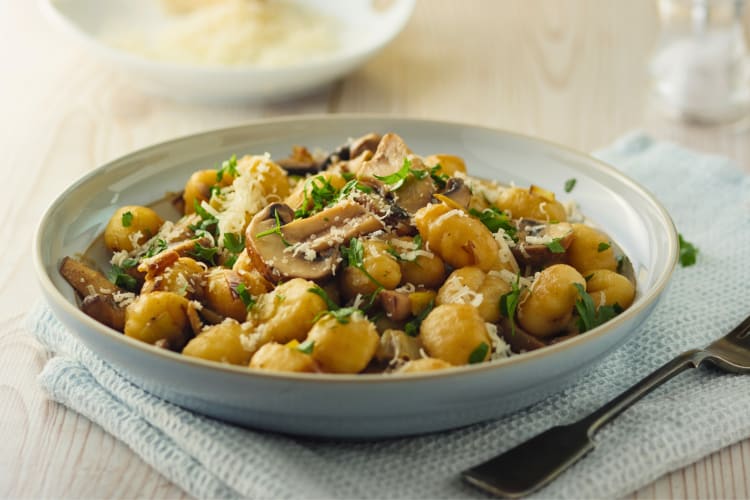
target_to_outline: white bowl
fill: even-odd
[[[221,419],[253,427],[308,435],[368,438],[421,433],[456,427],[496,417],[537,401],[572,382],[630,336],[654,308],[672,273],[678,254],[677,234],[668,213],[648,192],[616,170],[591,157],[543,141],[506,132],[459,124],[383,117],[331,116],[272,120],[183,138],[141,150],[98,168],[73,184],[48,208],[37,230],[34,251],[37,271],[46,300],[70,332],[135,383],[176,404]],[[319,146],[331,150],[349,137],[359,136],[371,131],[399,133],[417,154],[450,153],[464,157],[471,174],[527,185],[532,182],[561,193],[560,199],[576,198],[583,212],[604,228],[630,258],[637,276],[637,296],[633,305],[610,322],[575,338],[541,349],[502,360],[416,375],[353,375],[272,373],[189,358],[128,338],[85,315],[77,308],[74,292],[57,271],[61,258],[84,251],[103,229],[116,206],[148,203],[163,197],[166,190],[179,191],[191,172],[211,166],[233,154],[268,152],[278,157],[285,156],[293,145]],[[575,189],[568,196],[561,191],[566,179],[577,178]]]
[[[49,21],[71,37],[106,64],[128,76],[134,85],[144,91],[182,100],[209,102],[232,102],[276,99],[310,91],[334,80],[353,70],[378,52],[402,30],[411,14],[416,0],[394,0],[390,2],[374,2],[370,0],[293,0],[313,11],[337,20],[342,28],[336,33],[340,40],[339,47],[328,55],[302,63],[274,68],[207,66],[165,63],[115,48],[101,41],[114,26],[137,26],[146,31],[154,30],[166,21],[155,0],[39,0],[41,9]]]

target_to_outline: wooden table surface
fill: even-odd
[[[39,297],[30,255],[32,233],[44,208],[70,182],[98,165],[143,146],[174,137],[269,116],[310,113],[373,112],[469,122],[533,134],[586,151],[603,147],[627,131],[640,128],[698,149],[726,155],[750,170],[750,142],[747,130],[693,128],[662,118],[648,107],[646,62],[657,38],[658,22],[653,0],[421,0],[406,30],[385,50],[358,71],[313,95],[281,104],[221,107],[179,103],[141,94],[131,88],[127,78],[103,66],[44,22],[31,0],[0,1],[0,165],[5,194],[0,198],[2,249],[0,277],[0,497],[182,497],[186,495],[154,471],[125,446],[86,419],[48,400],[35,381],[48,356],[23,328],[24,315]],[[666,475],[633,495],[640,498],[750,498],[750,443],[749,439],[722,450],[690,466]]]

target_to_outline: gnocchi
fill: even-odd
[[[129,337],[195,358],[257,370],[298,373],[356,374],[360,373],[415,374],[486,362],[544,346],[591,329],[631,306],[636,296],[635,282],[620,268],[624,258],[607,234],[571,214],[553,192],[538,186],[519,187],[470,177],[464,159],[449,154],[417,155],[394,133],[355,138],[327,157],[296,146],[288,159],[264,155],[231,157],[214,168],[201,169],[188,177],[174,206],[180,213],[169,215],[164,207],[131,205],[115,209],[104,230],[103,240],[111,258],[104,273],[68,258],[60,271],[78,293],[83,311]]]

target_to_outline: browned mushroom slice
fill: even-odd
[[[468,186],[464,182],[462,178],[454,177],[448,180],[442,195],[448,198],[464,209],[468,209],[469,205],[471,201],[472,193]]]
[[[293,146],[291,155],[287,158],[277,160],[277,164],[289,173],[295,175],[302,175],[313,174],[319,172],[321,168],[321,163],[315,159],[305,146]]]
[[[295,220],[293,211],[289,206],[279,203],[269,205],[252,219],[246,231],[246,248],[253,265],[270,281],[299,277],[306,279],[317,280],[332,275],[339,260],[338,246],[348,242],[351,238],[370,233],[383,228],[383,223],[361,205],[351,200],[345,200],[308,218]]]
[[[349,158],[353,159],[360,156],[363,153],[367,151],[374,153],[377,149],[382,138],[380,135],[373,133],[369,133],[352,141],[349,147]]]
[[[69,257],[65,257],[61,262],[60,273],[76,291],[82,299],[81,309],[88,315],[100,322],[122,332],[124,325],[124,310],[114,297],[133,296],[112,283],[101,273]]]
[[[565,262],[566,252],[573,239],[572,226],[567,222],[550,223],[528,219],[521,219],[518,224],[518,230],[516,234],[519,242],[511,249],[520,266],[529,266],[533,268],[539,268]]]
[[[392,133],[387,133],[382,138],[372,158],[363,164],[357,177],[363,181],[375,183],[381,183],[376,177],[384,177],[396,173],[402,168],[405,159],[411,155],[411,152],[401,137]]]
[[[382,290],[379,295],[380,300],[387,317],[396,321],[401,321],[405,320],[411,316],[411,302],[408,294],[391,290]]]
[[[401,330],[391,329],[386,329],[380,337],[380,341],[375,354],[375,358],[381,362],[392,362],[405,361],[419,359],[422,357],[420,351],[421,345],[418,337],[411,337]]]
[[[509,320],[505,318],[501,320],[500,325],[503,339],[509,344],[513,352],[517,353],[535,350],[546,346],[546,343],[521,329],[517,324],[512,326]]]

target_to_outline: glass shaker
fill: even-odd
[[[654,95],[658,104],[671,115],[691,122],[708,123],[723,123],[737,120],[747,115],[750,110],[750,65],[748,61],[748,48],[742,23],[744,0],[659,0],[658,5],[661,22],[661,34],[658,47],[650,63]]]

